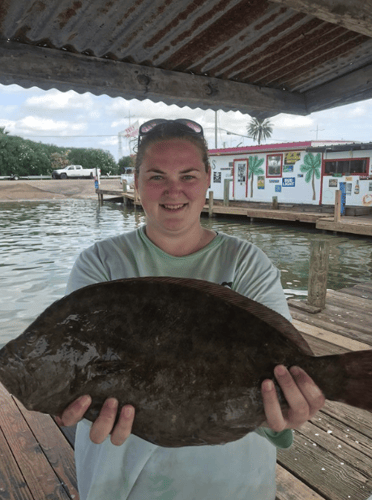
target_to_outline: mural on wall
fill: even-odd
[[[315,177],[320,180],[321,172],[321,154],[319,153],[315,156],[310,152],[305,155],[304,159],[304,163],[300,167],[300,172],[306,173],[305,180],[307,184],[312,180],[313,196],[312,200],[316,200],[315,181]]]
[[[264,171],[261,167],[261,166],[264,162],[264,158],[259,159],[257,158],[259,157],[255,156],[254,157],[250,156],[249,159],[249,169],[248,178],[250,178],[251,189],[251,193],[250,195],[252,199],[253,197],[253,181],[254,175],[261,176],[259,175],[264,175]]]

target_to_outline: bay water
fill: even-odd
[[[132,230],[145,223],[144,212],[129,208],[123,210],[122,205],[109,203],[99,206],[96,200],[70,200],[55,202],[20,202],[0,203],[0,347],[20,334],[47,306],[64,295],[67,279],[74,262],[81,251],[99,240]],[[309,225],[293,225],[276,222],[250,222],[244,218],[210,218],[202,217],[202,224],[207,228],[246,239],[261,248],[281,271],[282,285],[287,297],[306,297],[307,291],[311,241],[318,239],[330,241],[330,253],[328,287],[335,290],[362,282],[372,281],[372,242],[370,238],[345,235],[323,234]]]

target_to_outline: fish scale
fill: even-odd
[[[264,423],[265,417],[260,387],[265,378],[274,378],[273,371],[276,365],[301,366],[314,380],[326,397],[372,411],[372,350],[315,358],[306,342],[290,322],[265,306],[220,285],[201,280],[166,277],[143,277],[118,280],[94,284],[75,291],[50,305],[23,333],[0,350],[0,381],[27,409],[58,415],[73,401],[83,394],[90,394],[93,402],[84,416],[93,422],[107,397],[117,397],[120,407],[130,403],[137,409],[132,432],[138,436],[157,445],[169,447],[221,444],[239,439]],[[284,397],[276,383],[282,409],[287,407]]]

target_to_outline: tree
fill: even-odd
[[[135,155],[131,155],[133,156],[125,156],[121,158],[120,159],[118,162],[118,167],[119,173],[125,173],[125,169],[130,168],[134,169],[135,167]]]
[[[253,138],[254,141],[257,140],[259,146],[262,140],[265,140],[271,137],[273,129],[273,124],[267,119],[252,118],[247,127],[247,130],[249,137]]]
[[[306,173],[305,180],[308,184],[312,179],[313,196],[312,200],[316,200],[315,181],[315,176],[318,180],[320,177],[321,161],[321,157],[320,152],[315,156],[310,152],[305,155],[304,159],[304,163],[300,167],[300,172]]]
[[[249,158],[249,170],[248,177],[250,177],[251,191],[251,198],[253,198],[253,183],[254,175],[263,175],[265,171],[261,168],[260,168],[264,161],[263,157],[259,160],[257,156],[252,157],[251,155]]]

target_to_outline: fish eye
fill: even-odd
[[[27,334],[26,341],[27,345],[31,345],[35,343],[38,337],[36,333],[32,331]]]

